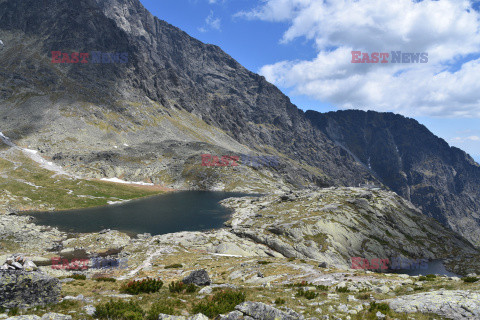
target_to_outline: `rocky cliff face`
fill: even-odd
[[[343,113],[322,115],[302,112],[281,92],[262,77],[247,70],[218,47],[204,44],[175,27],[154,17],[136,0],[78,0],[26,1],[4,0],[0,2],[0,37],[6,45],[0,54],[0,130],[18,145],[35,149],[69,171],[84,177],[117,177],[133,181],[147,181],[176,188],[248,191],[276,191],[287,187],[322,186],[354,186],[366,181],[381,182],[422,208],[429,215],[460,232],[473,242],[479,243],[478,199],[479,169],[465,154],[448,146],[422,128],[391,116],[357,113]],[[274,168],[252,168],[243,163],[237,168],[214,168],[201,166],[202,153],[221,155],[266,154],[278,156],[281,162]],[[95,51],[128,53],[128,63],[92,64],[52,64],[52,51],[91,53]]]
[[[277,178],[299,186],[311,184],[324,185],[358,183],[370,175],[350,155],[334,145],[320,131],[316,130],[286,96],[262,77],[246,70],[218,47],[204,44],[165,22],[154,17],[136,0],[88,1],[51,1],[47,3],[32,1],[4,1],[0,3],[0,34],[6,44],[2,54],[2,107],[0,115],[2,129],[5,134],[20,143],[32,145],[72,170],[94,177],[122,175],[130,179],[147,179],[177,187],[212,187],[208,184],[198,183],[196,177],[211,174],[199,167],[201,153],[228,154],[250,153],[274,154],[282,159]],[[51,51],[74,52],[128,52],[128,64],[51,64]],[[255,177],[259,174],[251,171],[250,176]]]
[[[480,167],[468,154],[457,148],[451,147],[443,140],[435,136],[425,127],[414,120],[396,114],[355,111],[344,111],[322,114],[308,111],[306,116],[331,139],[337,144],[352,154],[384,184],[419,207],[424,213],[465,236],[474,243],[479,244],[480,238],[480,201],[480,192],[478,185],[480,178]]]

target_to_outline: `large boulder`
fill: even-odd
[[[221,315],[216,318],[216,320],[244,320],[248,319],[253,320],[304,320],[305,318],[301,315],[292,310],[284,307],[282,311],[266,304],[258,302],[250,302],[248,301],[243,303],[236,306],[234,311],[226,315]]]
[[[182,282],[186,284],[194,284],[198,286],[206,286],[211,284],[211,280],[206,270],[198,270],[191,272],[191,274],[183,279]]]
[[[9,308],[19,307],[20,308],[25,308],[40,305],[44,305],[52,303],[57,303],[61,289],[61,285],[58,279],[47,275],[41,272],[28,272],[21,270],[0,270],[0,307]]]

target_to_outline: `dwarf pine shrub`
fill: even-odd
[[[316,298],[318,295],[319,294],[313,291],[300,289],[299,291],[298,289],[296,296],[299,297],[305,297],[305,298],[310,300]]]
[[[371,302],[370,305],[369,311],[372,312],[378,311],[382,311],[385,313],[391,310],[388,304],[386,303],[381,303]]]
[[[180,281],[174,282],[176,281],[169,283],[169,291],[172,293],[193,293],[196,291],[197,287],[193,284],[184,284],[184,283]]]
[[[192,311],[194,314],[201,313],[205,315],[210,318],[214,318],[221,314],[229,313],[234,310],[235,306],[244,302],[245,302],[246,296],[244,292],[232,290],[224,290],[217,292],[214,296],[210,298],[206,298],[206,300],[194,305]]]
[[[117,301],[112,301],[106,303],[97,305],[95,306],[96,310],[94,316],[95,318],[102,319],[130,320],[143,320],[145,313],[138,303],[135,303],[131,301],[127,302],[121,300]]]
[[[164,301],[159,301],[153,304],[147,314],[146,319],[149,320],[156,320],[158,319],[160,314],[174,315],[175,311],[173,307],[169,301],[163,300]]]
[[[116,282],[116,279],[115,278],[107,277],[100,277],[93,279],[96,281],[111,282]]]
[[[476,277],[465,277],[461,279],[466,283],[473,283],[478,281],[480,279]]]
[[[82,274],[74,274],[70,277],[76,280],[86,280],[86,275]]]
[[[131,281],[126,284],[123,285],[120,290],[123,293],[132,294],[134,295],[142,293],[149,293],[158,292],[161,288],[163,286],[163,282],[160,280],[148,278],[145,279],[136,281],[138,280]]]

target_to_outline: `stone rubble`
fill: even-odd
[[[6,259],[5,263],[1,266],[0,265],[0,270],[16,270],[33,271],[37,271],[38,269],[34,262],[28,259],[21,255],[14,255]]]

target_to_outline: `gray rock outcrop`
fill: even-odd
[[[191,274],[186,277],[182,280],[183,283],[188,284],[194,284],[198,286],[206,286],[211,284],[211,280],[206,270],[197,270],[192,272],[191,273]]]
[[[297,190],[287,195],[269,195],[255,199],[247,197],[226,199],[220,203],[235,210],[231,218],[226,224],[230,227],[229,231],[242,238],[251,239],[255,243],[264,245],[288,258],[312,259],[322,262],[322,266],[353,267],[351,258],[357,257],[385,259],[398,256],[431,260],[450,256],[452,252],[458,252],[457,256],[464,257],[476,254],[475,248],[467,241],[444,227],[433,219],[426,217],[411,203],[392,192],[378,189],[352,188],[333,188]]]
[[[221,315],[216,318],[216,320],[283,320],[301,320],[305,319],[303,316],[288,308],[283,308],[283,310],[278,309],[260,302],[252,302],[248,301],[236,306],[234,311],[226,315]]]
[[[479,303],[480,299],[480,293],[477,292],[457,290],[441,290],[439,291],[427,292],[403,296],[388,300],[385,300],[395,312],[400,312],[413,313],[417,312],[426,313],[434,313],[446,318],[455,320],[480,319],[480,307]]]
[[[57,303],[61,289],[61,286],[59,280],[40,272],[12,271],[8,270],[0,271],[0,306],[6,308],[18,307],[23,308],[52,303]]]

